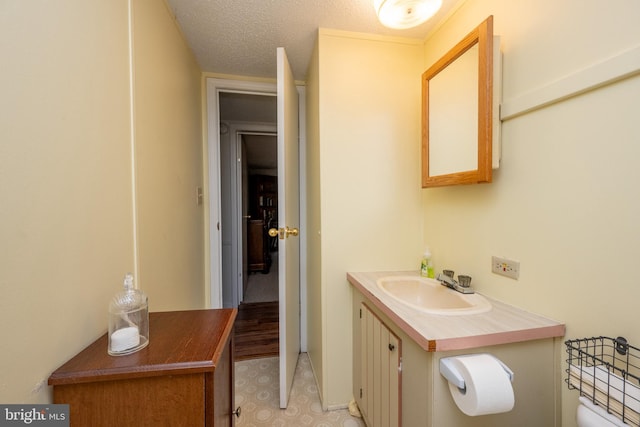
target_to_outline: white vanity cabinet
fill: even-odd
[[[353,285],[353,366],[354,380],[353,393],[369,427],[377,427],[397,425],[407,427],[419,426],[430,427],[549,427],[561,425],[560,401],[562,381],[560,367],[562,343],[557,331],[564,331],[564,327],[557,329],[551,328],[548,336],[540,336],[540,329],[533,332],[523,325],[529,321],[513,322],[512,329],[508,334],[508,342],[503,342],[492,333],[485,335],[457,337],[449,341],[442,336],[443,349],[439,349],[437,340],[416,339],[416,331],[410,328],[411,319],[400,317],[386,307],[384,297],[369,292],[362,282],[355,284],[351,276],[350,281]],[[457,355],[489,353],[500,359],[514,372],[513,387],[515,399],[514,409],[506,413],[471,417],[461,412],[454,402],[449,390],[448,381],[439,373],[439,362],[441,358]],[[372,404],[368,397],[394,395],[395,384],[374,379],[372,384],[368,378],[372,375],[366,366],[375,361],[385,344],[382,338],[378,344],[372,344],[372,327],[374,339],[376,335],[393,337],[398,342],[399,351],[396,356],[400,358],[399,387],[397,403],[399,424],[393,424],[384,417],[376,418],[378,413],[395,410],[396,400],[385,398],[378,412],[377,401]],[[477,322],[500,322],[503,308],[497,302],[492,314],[472,315],[464,316],[469,323],[467,331],[478,327]],[[449,316],[438,316],[422,314],[417,321],[430,323],[436,327],[442,322],[460,324],[462,319],[453,319]],[[364,317],[371,320],[363,321],[360,317],[361,308]],[[359,397],[363,388],[363,398]]]

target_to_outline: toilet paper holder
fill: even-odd
[[[457,356],[455,357],[442,358],[439,363],[441,375],[445,377],[448,381],[457,387],[461,390],[466,390],[465,380],[457,368],[453,363],[453,359],[463,357],[465,356]],[[512,370],[499,359],[493,356],[489,355],[495,359],[501,366],[505,371],[509,378],[511,382],[513,382],[514,374]]]

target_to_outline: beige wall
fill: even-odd
[[[204,270],[204,206],[196,204],[196,187],[203,187],[203,154],[201,116],[201,72],[164,3],[156,0],[134,0],[135,77],[135,124],[136,169],[139,252],[139,284],[148,294],[152,311],[200,308],[205,307]]]
[[[307,172],[312,182],[318,174],[319,182],[307,199],[319,202],[320,218],[310,222],[309,236],[321,236],[312,245],[309,263],[310,277],[308,281],[311,308],[309,350],[316,374],[321,359],[320,389],[324,407],[345,406],[351,398],[351,290],[345,272],[393,269],[415,269],[419,266],[422,225],[420,202],[419,147],[420,71],[422,64],[422,42],[418,40],[394,39],[322,29],[319,34],[317,99],[319,103],[317,141],[309,138],[309,144],[319,145],[309,152],[320,157],[317,172],[312,168]],[[320,329],[323,337],[312,337]],[[322,338],[322,347],[313,344]],[[319,300],[312,298],[313,293],[319,293]]]
[[[638,110],[640,95],[640,75],[618,82],[506,121],[502,124],[503,140],[502,162],[492,184],[423,190],[424,243],[430,245],[436,269],[450,268],[459,273],[469,273],[480,292],[528,310],[566,322],[568,339],[597,335],[625,336],[637,346],[640,342],[637,308],[640,292],[634,270],[640,250],[640,200],[637,196],[640,176],[637,160],[640,156]],[[469,0],[441,29],[426,40],[425,67],[429,65],[487,16],[493,13],[495,33],[501,35],[504,56],[503,77],[503,100],[505,104],[538,89],[640,45],[637,18],[640,14],[640,4],[633,0],[619,0],[610,3],[576,0],[559,2],[553,1]],[[521,261],[521,275],[517,281],[492,274],[490,270],[491,255],[503,255]],[[575,426],[575,406],[578,396],[563,385],[563,426]]]
[[[349,401],[351,342],[346,271],[415,269],[424,246],[431,246],[437,271],[447,267],[473,276],[476,288],[490,296],[566,322],[568,338],[596,335],[623,335],[640,343],[632,306],[640,291],[633,284],[633,262],[640,248],[639,201],[633,197],[640,173],[634,163],[640,152],[636,143],[640,134],[635,118],[640,83],[638,75],[504,122],[502,162],[492,184],[420,190],[419,185],[419,74],[487,16],[493,13],[496,34],[502,35],[503,60],[503,99],[506,103],[588,67],[640,44],[634,21],[640,11],[637,2],[625,1],[606,6],[599,2],[552,2],[469,0],[426,40],[422,56],[410,47],[377,38],[320,30],[317,62],[309,76],[308,102],[319,105],[317,130],[310,132],[310,181],[315,174],[320,181],[309,188],[309,199],[320,206],[320,216],[310,223],[310,234],[309,263],[310,308],[309,349],[325,407],[339,406]],[[521,278],[517,282],[490,273],[490,255],[504,255],[521,261]],[[576,396],[563,388],[563,425],[573,425]]]
[[[323,363],[324,359],[323,346],[324,338],[323,334],[324,316],[322,293],[322,239],[320,234],[321,226],[321,210],[316,207],[321,206],[320,157],[320,135],[319,131],[320,121],[319,113],[320,109],[319,76],[319,40],[317,38],[307,73],[307,81],[305,89],[306,101],[306,150],[306,200],[307,228],[306,232],[307,286],[307,349],[319,389],[320,395],[324,396],[325,373]]]
[[[0,106],[0,287],[0,322],[2,329],[0,344],[0,403],[34,403],[51,401],[46,379],[52,371],[107,330],[107,302],[120,287],[125,273],[134,269],[134,249],[129,92],[128,5],[126,0],[89,2],[83,0],[33,1],[8,0],[2,3],[0,15],[0,50],[3,54]],[[200,98],[198,71],[161,2],[135,0],[135,12],[144,14],[134,31],[136,84],[136,148],[138,184],[140,268],[144,290],[149,293],[151,310],[201,306],[202,280],[201,238],[202,216],[194,202],[188,214],[171,208],[186,204],[173,182],[183,181],[191,203],[196,183],[201,183],[201,159],[196,152],[201,143],[198,107]],[[152,263],[165,261],[156,254],[178,249],[197,259],[186,261],[181,253],[161,267],[168,280],[156,280]],[[164,209],[156,206],[152,193],[163,191],[161,182],[170,187]],[[167,99],[188,111],[175,113],[168,122],[166,109]],[[156,168],[151,166],[161,155],[174,157]],[[149,131],[147,123],[163,127],[163,132]],[[172,225],[173,230],[165,230],[156,223]],[[146,225],[148,216],[154,216],[154,225]],[[174,229],[182,229],[184,234],[177,238]],[[186,280],[176,281],[187,272]],[[164,149],[155,149],[151,141]],[[156,178],[160,183],[149,185]]]

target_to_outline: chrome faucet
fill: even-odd
[[[465,294],[471,294],[475,292],[470,286],[463,286],[459,284],[456,280],[449,276],[444,274],[439,274],[436,279],[443,285],[456,291]]]

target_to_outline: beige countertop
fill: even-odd
[[[380,278],[396,275],[403,276],[420,276],[417,271],[408,272],[359,272],[347,273],[347,280],[366,297],[371,303],[385,314],[399,327],[425,350],[429,352],[459,350],[547,338],[562,337],[565,332],[565,324],[540,316],[490,298],[483,294],[492,304],[492,310],[479,314],[453,316],[424,313],[395,300],[378,288],[376,281]]]

